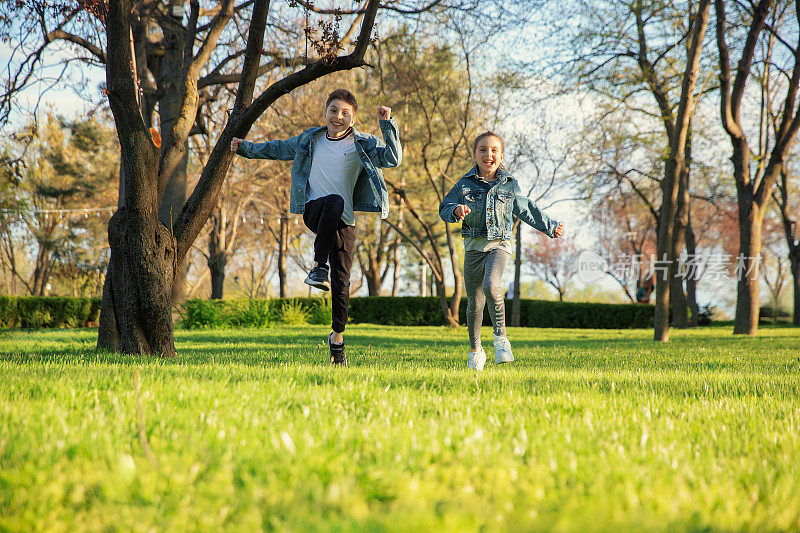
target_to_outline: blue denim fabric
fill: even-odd
[[[402,148],[399,141],[399,131],[395,118],[380,120],[379,125],[383,135],[383,141],[372,135],[353,131],[355,143],[363,168],[356,181],[353,194],[353,206],[355,211],[380,212],[383,219],[388,216],[388,193],[382,174],[381,168],[396,167],[402,162]],[[314,127],[304,130],[300,135],[284,140],[276,140],[263,143],[243,142],[236,153],[247,158],[283,160],[293,160],[291,171],[290,213],[303,214],[306,201],[306,193],[313,155],[312,151],[313,139],[327,127]]]
[[[514,219],[518,218],[529,225],[552,238],[559,223],[551,219],[538,207],[534,201],[522,194],[517,180],[502,169],[498,169],[496,182],[490,187],[479,181],[476,165],[458,181],[441,202],[439,210],[440,219],[453,223],[459,222],[453,213],[458,205],[467,205],[471,211],[463,221],[461,233],[465,237],[483,237],[491,240],[496,239],[510,240],[512,238]]]

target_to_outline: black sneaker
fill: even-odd
[[[339,344],[335,344],[331,342],[332,333],[328,338],[328,343],[330,351],[330,364],[335,365],[348,366],[347,358],[345,354],[345,345],[344,340]]]
[[[329,274],[328,267],[321,265],[312,268],[304,282],[313,287],[326,291],[330,291]]]

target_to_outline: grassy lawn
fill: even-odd
[[[651,331],[511,329],[516,363],[495,367],[488,328],[483,331],[490,362],[480,375],[465,369],[466,330],[356,325],[347,330],[349,369],[327,367],[322,326],[283,326],[261,331],[177,332],[178,357],[167,361],[94,353],[95,331],[0,332],[0,530],[306,530],[609,530],[800,531],[800,329],[763,329],[757,338],[732,337],[730,327],[676,333],[669,344],[653,344]]]

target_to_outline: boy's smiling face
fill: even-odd
[[[335,138],[342,135],[347,129],[353,125],[355,118],[355,112],[351,104],[339,99],[333,99],[326,108],[325,117],[325,122],[328,129],[328,135]]]
[[[496,172],[503,160],[503,148],[500,139],[492,135],[490,135],[480,139],[475,149],[473,156],[474,160],[478,167],[480,176],[484,177],[491,176]]]

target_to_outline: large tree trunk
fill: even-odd
[[[183,82],[187,32],[180,22],[173,24],[163,24],[164,32],[164,54],[161,58],[158,83],[159,89],[165,93],[158,101],[161,132],[165,139],[171,138],[168,134],[176,124],[181,114],[184,101]],[[189,143],[187,138],[183,143],[183,151],[160,200],[158,217],[162,223],[171,230],[187,199],[188,163]],[[172,297],[173,302],[183,302],[186,298],[186,277],[188,273],[188,259],[184,258],[180,261],[173,286]],[[161,147],[162,155],[169,147],[167,142]]]
[[[675,257],[673,249],[673,238],[675,214],[677,209],[678,183],[680,171],[679,167],[682,163],[682,154],[678,155],[673,152],[665,164],[665,175],[662,185],[663,199],[659,219],[659,227],[657,243],[657,259],[661,269],[656,271],[656,297],[654,319],[654,341],[669,341],[669,318],[671,281],[675,272]]]
[[[446,325],[455,328],[459,327],[458,317],[452,314],[451,306],[448,305],[446,294],[446,288],[443,282],[436,279],[435,282],[436,291],[440,304],[440,305]]]
[[[708,20],[710,0],[701,0],[698,6],[691,37],[687,46],[687,62],[683,76],[680,101],[674,124],[674,130],[669,140],[669,157],[665,164],[665,177],[662,183],[663,199],[659,223],[657,247],[657,260],[667,260],[667,278],[660,272],[656,277],[656,300],[654,322],[654,341],[669,341],[669,313],[670,293],[669,280],[674,274],[676,257],[673,250],[673,233],[677,208],[678,193],[682,174],[686,169],[685,154],[693,109],[694,93],[699,67],[699,60]]]
[[[46,296],[46,286],[49,278],[51,266],[51,248],[45,243],[40,242],[37,254],[31,287],[31,296]]]
[[[391,296],[394,297],[398,296],[399,292],[400,278],[400,270],[399,249],[400,239],[401,238],[397,237],[394,244],[391,261],[392,261],[392,271],[393,275],[392,280],[392,285]]]
[[[687,163],[680,176],[678,198],[671,254],[677,260],[681,256],[684,246],[689,214],[689,169],[691,129],[687,140],[686,155]],[[683,272],[678,272],[676,267],[676,273],[671,277],[670,296],[673,326],[683,329],[688,328],[688,309],[686,296],[683,287]]]
[[[173,173],[162,197],[159,209],[159,219],[168,229],[172,228],[186,201],[187,197],[188,155],[188,140],[186,146],[187,150]],[[172,294],[172,301],[178,303],[186,300],[186,277],[188,273],[188,260],[185,258],[179,263]]]
[[[225,249],[225,225],[222,219],[224,215],[218,207],[215,213],[212,217],[212,230],[209,236],[209,253],[207,263],[209,269],[211,280],[211,299],[222,299],[224,291],[225,270],[227,263],[228,255]]]
[[[367,254],[367,259],[368,263],[367,268],[362,268],[362,272],[367,283],[368,295],[371,296],[379,296],[382,284],[380,266],[374,249],[368,247]]]
[[[135,216],[126,208],[121,208],[112,217],[108,225],[111,259],[104,286],[97,345],[99,349],[135,354],[157,354],[163,356],[171,356],[175,354],[171,306],[172,283],[175,271],[176,242],[169,230],[155,218]]]
[[[761,232],[764,213],[754,201],[748,191],[739,190],[739,232],[740,242],[736,273],[737,277],[737,299],[734,323],[734,334],[740,334],[753,335],[757,332],[759,316],[759,272],[761,252]]]
[[[752,178],[750,165],[751,151],[739,116],[747,79],[751,74],[751,66],[765,21],[772,7],[772,0],[761,0],[753,4],[746,39],[741,47],[742,54],[737,64],[735,81],[731,84],[731,67],[730,52],[726,42],[726,5],[724,0],[715,0],[717,39],[719,55],[720,105],[721,122],[731,140],[733,151],[732,158],[737,194],[739,213],[740,254],[737,260],[737,300],[733,334],[755,334],[758,326],[759,296],[759,278],[758,265],[761,249],[761,225],[768,198],[788,151],[795,139],[800,123],[794,109],[800,72],[800,62],[797,57],[791,75],[785,73],[788,80],[787,90],[779,125],[776,120],[775,135],[766,169],[757,180]]]

